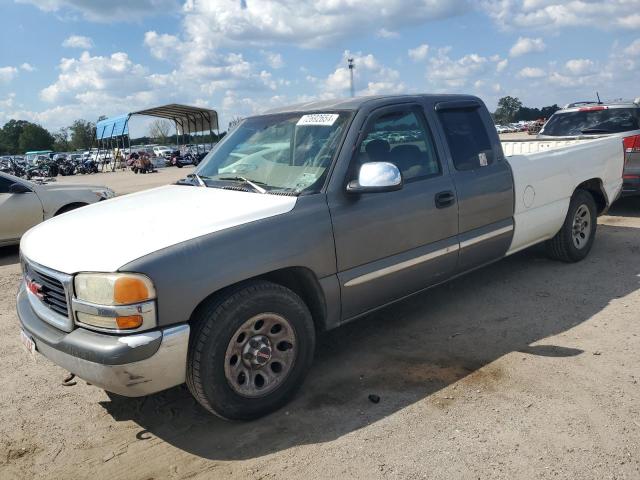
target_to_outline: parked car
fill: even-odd
[[[169,159],[171,155],[172,151],[168,147],[164,146],[155,146],[152,148],[152,152],[154,156],[162,157],[166,159]]]
[[[611,136],[623,140],[626,157],[623,176],[623,187],[622,196],[640,195],[640,96],[633,101],[601,102],[579,102],[568,105],[553,114],[538,134],[539,139],[552,139],[576,137],[585,138],[595,138],[605,136]]]
[[[16,303],[24,344],[92,384],[124,396],[142,396],[184,383],[204,408],[227,419],[252,419],[285,405],[301,384],[314,358],[317,332],[333,328],[416,293],[538,243],[545,243],[551,258],[574,263],[587,257],[596,236],[597,214],[604,212],[621,191],[623,150],[618,139],[599,139],[546,152],[555,142],[534,141],[522,149],[536,153],[506,157],[486,106],[477,97],[458,95],[417,95],[380,97],[309,103],[247,118],[229,134],[186,179],[176,184],[121,197],[55,218],[31,230],[21,241],[24,277]],[[398,134],[409,129],[418,131],[421,140],[401,143]],[[121,249],[123,235],[136,237]]]
[[[42,221],[83,206],[113,197],[115,192],[107,187],[82,185],[40,184],[0,172],[0,246],[15,244],[19,242],[22,235],[30,228]]]

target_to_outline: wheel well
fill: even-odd
[[[606,210],[608,206],[607,202],[607,198],[606,194],[602,185],[602,181],[598,178],[594,178],[581,183],[581,184],[576,187],[576,190],[580,189],[588,191],[593,197],[596,204],[598,208],[598,215],[603,214]]]
[[[211,294],[197,305],[191,316],[192,319],[195,313],[207,302],[216,297],[220,298],[225,297],[241,288],[247,283],[252,281],[261,280],[273,282],[288,288],[297,294],[305,303],[309,309],[317,331],[322,331],[326,329],[326,304],[324,295],[319,283],[314,273],[306,267],[289,267],[259,275],[228,286]]]
[[[58,209],[54,215],[55,216],[65,213],[74,209],[82,207],[88,205],[87,203],[81,202],[74,202],[69,204],[65,205]]]

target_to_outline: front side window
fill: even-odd
[[[239,125],[217,146],[204,159],[197,171],[198,175],[210,186],[223,188],[231,182],[250,182],[257,185],[268,193],[287,193],[296,194],[317,192],[322,186],[346,128],[351,114],[346,112],[319,112],[309,114],[291,113],[248,118]]]
[[[456,170],[461,171],[473,170],[491,165],[495,160],[490,139],[483,121],[477,108],[459,109],[445,110],[438,113],[443,128]]]
[[[401,172],[405,182],[422,178],[439,175],[441,171],[432,138],[425,126],[424,121],[416,111],[403,109],[399,111],[381,115],[370,124],[358,152],[358,163],[386,161],[395,164]]]

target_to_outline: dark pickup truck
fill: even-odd
[[[24,279],[16,302],[25,345],[94,385],[129,397],[149,394],[186,382],[194,397],[209,411],[229,419],[253,419],[284,405],[301,384],[312,362],[317,334],[537,243],[546,242],[550,256],[570,263],[587,256],[596,234],[596,218],[620,194],[624,151],[620,139],[603,139],[567,146],[532,142],[505,145],[505,151],[526,153],[506,157],[488,111],[480,99],[461,95],[417,95],[377,97],[312,103],[281,109],[244,120],[204,159],[195,172],[176,184],[112,199],[49,220],[29,231],[20,242]]]

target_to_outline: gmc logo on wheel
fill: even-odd
[[[28,290],[42,300],[43,296],[42,289],[42,285],[27,277],[26,282],[26,283]]]

